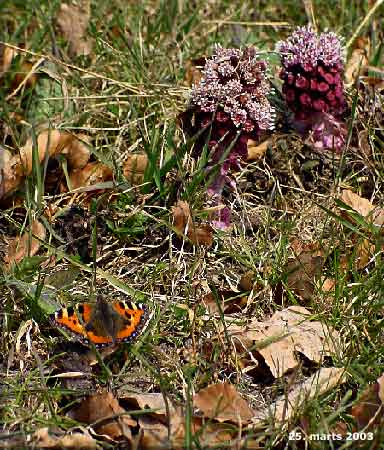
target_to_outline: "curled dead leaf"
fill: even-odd
[[[39,448],[73,449],[95,450],[100,448],[96,440],[92,438],[89,434],[78,433],[74,433],[62,436],[55,436],[49,433],[49,428],[41,428],[36,431],[32,436],[32,440],[35,446]]]
[[[245,328],[234,324],[226,328],[236,346],[242,351],[247,350],[254,351],[263,358],[275,378],[281,377],[288,371],[297,367],[299,363],[295,353],[299,352],[311,361],[321,363],[324,356],[334,354],[339,350],[340,340],[338,333],[334,330],[317,321],[309,321],[310,313],[306,308],[299,306],[292,306],[275,313],[271,318],[263,322],[253,321]]]
[[[69,42],[69,51],[70,55],[74,56],[89,55],[92,50],[93,44],[91,39],[87,38],[86,34],[91,14],[90,0],[81,0],[76,3],[66,4],[68,3],[61,3],[57,18],[57,23],[64,37]]]
[[[73,170],[70,175],[70,181],[71,189],[76,189],[82,187],[94,185],[103,182],[107,181],[112,180],[113,176],[113,172],[111,168],[103,163],[95,162],[91,162],[93,163],[88,163],[85,167],[78,169]]]
[[[12,63],[13,58],[16,56],[17,52],[13,49],[2,44],[0,46],[0,52],[2,53],[0,62],[1,60],[0,68],[1,66],[0,77],[1,77],[8,71]]]
[[[197,226],[196,226],[188,231],[187,235],[194,245],[202,245],[206,247],[211,247],[213,243],[213,228],[208,224],[202,224]]]
[[[369,63],[367,55],[368,55],[370,46],[368,40],[361,37],[355,41],[355,47],[352,52],[350,57],[348,60],[344,71],[346,83],[350,85],[354,83],[359,74]]]
[[[371,222],[375,225],[379,227],[384,226],[384,209],[379,207],[375,207],[370,201],[349,190],[343,190],[340,197],[341,201],[350,207],[362,216],[367,220]],[[346,215],[353,220],[348,213],[348,211],[344,211]]]
[[[18,237],[12,241],[9,245],[7,254],[4,258],[4,262],[6,267],[10,267],[12,264],[20,262],[23,259],[28,256],[34,256],[38,251],[40,247],[40,243],[39,239],[44,240],[46,236],[46,232],[45,228],[42,223],[35,219],[32,224],[31,229],[24,232],[22,236]]]
[[[371,156],[372,152],[371,146],[369,140],[369,134],[368,130],[361,130],[358,135],[359,148],[365,156],[369,158]]]
[[[12,154],[6,149],[0,147],[0,198],[2,198],[9,189],[10,184],[12,184],[12,177],[13,175],[11,165],[12,158]]]
[[[167,413],[167,407],[162,393],[136,393],[130,392],[127,394],[123,392],[119,395],[119,400],[123,400],[135,409],[149,409],[154,410],[151,414],[161,415],[165,416]],[[168,410],[173,411],[172,403],[168,402]]]
[[[249,139],[247,143],[247,160],[250,161],[256,161],[261,159],[265,154],[268,148],[271,143],[271,139],[268,139],[264,141],[259,144],[251,139]]]
[[[298,240],[294,240],[291,245],[292,248],[296,256],[288,262],[285,268],[285,272],[287,273],[287,287],[293,291],[305,301],[311,300],[315,289],[315,279],[321,275],[325,257],[318,243],[303,243]]]
[[[86,143],[89,138],[85,135],[80,135],[77,137],[68,132],[56,130],[47,130],[39,134],[36,145],[39,162],[42,163],[46,156],[53,157],[59,154],[63,154],[67,158],[69,167],[73,169],[84,167],[87,163],[89,159],[90,153]],[[33,156],[34,142],[31,137],[20,150],[18,154],[12,156],[9,160],[7,170],[3,171],[2,184],[0,191],[3,195],[7,195],[16,189],[20,184],[25,176],[29,175],[32,171],[33,163]]]
[[[145,415],[141,415],[138,419],[141,437],[138,448],[145,450],[164,449],[175,449],[184,448],[185,439],[187,431],[186,429],[185,412],[180,408],[175,408],[169,417],[166,425],[158,420],[155,416]],[[201,417],[192,416],[190,422],[191,431],[192,435],[199,434],[199,443],[204,448],[221,445],[226,448],[234,433],[232,425],[220,423],[213,423],[205,420]]]
[[[128,156],[127,160],[123,164],[123,174],[132,185],[135,186],[142,184],[144,180],[144,176],[148,163],[148,156],[145,154],[133,154]]]
[[[124,438],[130,441],[132,437],[130,428],[137,426],[137,422],[131,418],[119,404],[116,398],[109,392],[104,392],[96,394],[90,395],[83,400],[78,407],[74,408],[67,414],[73,419],[83,423],[92,424],[99,422],[92,427],[99,434],[106,435],[115,440]]]
[[[248,301],[247,297],[241,294],[231,291],[219,290],[217,294],[218,299],[213,292],[209,292],[203,296],[202,301],[205,306],[210,314],[219,314],[222,312],[227,314],[236,313],[240,311],[246,307]]]
[[[275,426],[281,424],[286,424],[291,421],[299,409],[304,407],[309,400],[324,394],[345,381],[345,370],[342,368],[333,368],[322,368],[302,383],[297,385],[287,394],[282,395],[268,408],[264,410],[255,411],[255,415],[252,421],[252,425],[257,426],[267,422],[272,422]]]
[[[185,201],[179,200],[172,208],[173,224],[179,235],[182,236],[186,234],[193,244],[198,245],[203,245],[207,247],[211,246],[213,242],[213,229],[209,224],[195,225],[192,219],[192,216],[189,204]]]
[[[199,408],[205,417],[217,420],[221,422],[226,421],[230,421],[237,424],[240,423],[244,424],[249,422],[253,418],[254,414],[253,410],[249,407],[248,403],[242,398],[233,385],[225,383],[211,385],[199,391],[193,398],[194,405]]]
[[[376,383],[367,386],[359,398],[356,404],[352,408],[351,413],[354,418],[358,430],[370,430],[377,429],[384,426],[384,374],[378,378]]]

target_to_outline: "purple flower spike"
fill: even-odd
[[[261,134],[267,130],[273,129],[275,116],[273,108],[266,97],[270,92],[270,84],[267,77],[267,63],[260,58],[255,48],[250,47],[243,50],[231,48],[227,49],[217,45],[212,56],[206,59],[200,82],[192,88],[189,108],[180,117],[183,130],[190,136],[194,136],[201,132],[194,144],[193,157],[199,157],[203,148],[207,143],[210,154],[207,166],[207,177],[211,174],[217,174],[208,187],[208,195],[215,198],[216,204],[221,204],[221,195],[225,186],[233,187],[229,174],[230,170],[238,170],[240,166],[240,161],[245,160],[247,156],[247,143],[249,139],[258,140]],[[218,223],[229,221],[229,216],[226,212],[225,219],[219,218]],[[209,122],[210,126],[202,131]]]
[[[287,40],[281,41],[275,46],[280,55],[282,66],[280,77],[283,81],[283,91],[288,106],[293,113],[293,126],[301,133],[307,135],[312,132],[311,138],[320,145],[313,144],[317,148],[327,148],[337,151],[341,151],[345,142],[346,133],[342,118],[346,108],[346,104],[342,79],[344,67],[342,45],[340,39],[334,32],[324,32],[319,35],[309,26],[297,28]],[[320,133],[324,133],[324,137],[320,138]]]

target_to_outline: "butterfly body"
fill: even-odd
[[[50,316],[50,321],[54,326],[58,326],[70,332],[78,339],[87,344],[92,343],[99,347],[116,344],[122,342],[127,342],[131,341],[137,337],[143,329],[147,321],[148,315],[147,309],[145,305],[122,301],[110,303],[105,301],[102,296],[98,296],[96,304],[86,303],[81,303],[71,307],[60,309]]]

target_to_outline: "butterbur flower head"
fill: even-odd
[[[278,42],[276,48],[279,53],[283,67],[280,75],[284,82],[283,91],[290,109],[296,113],[308,114],[315,110],[329,113],[337,116],[342,114],[345,109],[345,103],[342,76],[344,68],[343,50],[340,38],[333,32],[324,32],[319,35],[308,26],[297,28],[287,40]]]
[[[280,76],[283,81],[283,92],[288,106],[294,114],[294,121],[293,125],[307,133],[314,131],[314,135],[320,134],[315,130],[322,121],[318,113],[324,114],[323,122],[329,125],[332,116],[332,126],[324,126],[325,130],[344,129],[341,125],[335,128],[336,121],[341,119],[346,107],[342,77],[344,68],[343,47],[340,39],[334,32],[324,32],[319,35],[309,26],[297,28],[287,40],[281,41],[275,46],[280,55],[282,66]],[[339,136],[335,140],[330,133],[328,141],[333,143],[332,149],[340,150],[345,142],[345,137]]]
[[[194,85],[191,92],[189,109],[181,115],[182,128],[190,135],[195,135],[205,129],[196,140],[194,146],[194,157],[199,156],[203,147],[207,142],[211,155],[209,163],[210,167],[218,163],[222,165],[222,169],[219,173],[221,178],[220,183],[214,182],[211,191],[216,185],[218,190],[223,188],[223,178],[230,169],[238,168],[239,161],[247,156],[247,139],[257,140],[263,132],[273,128],[275,113],[266,96],[270,93],[270,86],[267,76],[267,63],[260,58],[255,48],[251,47],[242,50],[233,48],[223,48],[217,45],[212,56],[207,58],[202,73],[202,77],[198,84]]]
[[[221,113],[226,112],[227,123],[226,127],[228,131],[231,126],[236,130],[241,130],[245,127],[249,132],[258,133],[273,127],[274,121],[274,112],[266,97],[269,93],[270,89],[266,74],[267,66],[265,61],[259,59],[256,50],[252,47],[243,50],[231,48],[227,49],[217,45],[212,56],[207,59],[203,71],[203,75],[199,83],[192,88],[190,99],[191,106],[195,108],[197,112],[206,113],[213,113],[213,121],[223,122]]]

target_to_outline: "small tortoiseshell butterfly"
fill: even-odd
[[[59,326],[74,334],[75,337],[86,344],[92,343],[99,347],[125,342],[131,341],[139,335],[148,321],[148,311],[145,305],[131,302],[120,301],[111,303],[106,302],[102,296],[98,296],[96,304],[84,303],[80,303],[73,307],[63,308],[60,309],[50,316],[50,322],[55,326]]]

